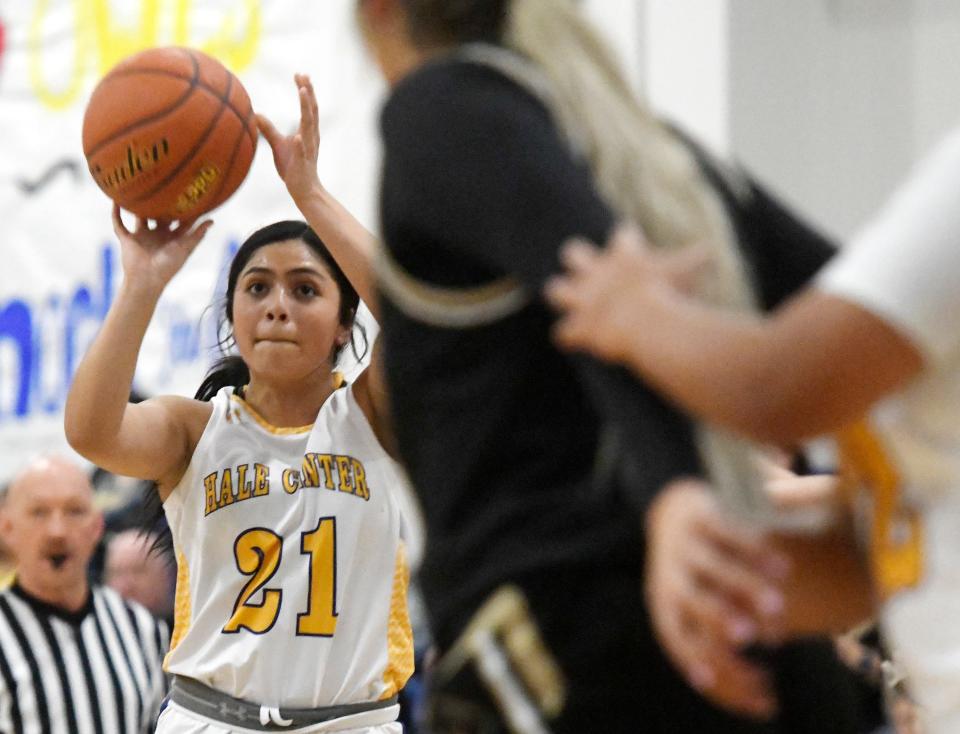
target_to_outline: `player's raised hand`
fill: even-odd
[[[304,74],[295,74],[294,79],[298,92],[300,107],[300,122],[297,130],[292,135],[283,135],[269,119],[261,114],[257,114],[257,124],[260,131],[271,147],[276,170],[296,203],[300,204],[306,196],[320,186],[317,169],[320,134],[319,129],[319,114],[316,96],[310,77]]]
[[[113,208],[113,227],[120,244],[122,264],[126,281],[159,293],[181,268],[214,223],[209,219],[197,224],[194,219],[175,222],[164,220],[152,224],[137,216],[132,230],[124,223],[119,206],[115,204]]]

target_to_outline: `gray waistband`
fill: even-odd
[[[187,710],[225,724],[258,731],[288,731],[329,721],[349,715],[390,707],[397,703],[397,696],[383,700],[309,709],[268,707],[238,699],[211,688],[193,679],[181,676],[174,676],[170,693],[170,700]]]

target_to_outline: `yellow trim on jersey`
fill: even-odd
[[[409,618],[407,599],[407,591],[409,579],[409,572],[406,561],[404,545],[401,541],[397,552],[387,633],[388,661],[383,676],[386,687],[381,699],[387,699],[398,693],[414,671],[414,656],[413,635]]]
[[[236,402],[263,428],[269,432],[276,435],[291,435],[307,433],[313,428],[313,424],[296,427],[279,427],[272,424],[268,421],[260,414],[248,403],[242,398],[234,394],[230,396],[232,400]]]
[[[169,650],[164,660],[163,669],[167,671],[167,665],[170,655],[186,634],[190,626],[192,617],[192,608],[190,590],[190,577],[188,563],[183,553],[177,553],[177,568],[176,589],[174,609],[174,627],[171,637]]]
[[[262,428],[276,435],[294,435],[308,432],[313,429],[313,424],[295,427],[278,427],[269,422],[246,401],[238,395],[232,393],[231,399],[238,402]],[[331,373],[331,379],[334,391],[338,389],[346,384],[345,375],[340,371],[335,371]]]
[[[902,589],[916,586],[922,578],[924,565],[923,526],[919,514],[904,502],[901,477],[879,438],[865,422],[859,422],[839,432],[837,437],[840,453],[841,472],[848,494],[853,494],[859,489],[865,489],[869,493],[872,509],[870,536],[870,561],[875,584],[882,599],[887,599]]]

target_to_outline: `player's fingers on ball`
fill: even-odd
[[[199,243],[203,238],[213,224],[213,219],[207,219],[199,223],[195,219],[184,225],[184,229],[187,233],[187,237],[192,241]]]
[[[122,219],[121,209],[118,203],[114,203],[112,209],[112,220],[115,233],[120,237],[132,234]]]
[[[263,114],[256,113],[256,123],[259,131],[272,147],[282,137],[272,121]]]

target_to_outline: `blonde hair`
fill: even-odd
[[[653,246],[672,249],[693,245],[709,249],[713,266],[698,283],[698,295],[715,304],[739,309],[755,308],[755,297],[736,243],[733,228],[717,192],[707,180],[690,148],[653,116],[647,106],[636,97],[601,38],[569,0],[511,0],[504,39],[508,47],[530,59],[546,79],[550,93],[544,97],[556,121],[576,152],[586,159],[599,192],[620,218],[638,223]],[[703,423],[695,426],[695,438],[703,463],[724,506],[737,513],[768,524],[779,522],[767,501],[752,460],[753,446]]]
[[[549,81],[552,93],[552,114],[576,151],[589,163],[598,190],[617,215],[640,225],[651,244],[671,249],[693,244],[710,249],[713,263],[712,274],[704,279],[702,295],[716,304],[744,307],[755,302],[741,260],[736,250],[732,228],[719,197],[705,179],[690,149],[665,127],[633,93],[604,42],[569,0],[513,0],[508,10],[505,44],[532,60]]]

